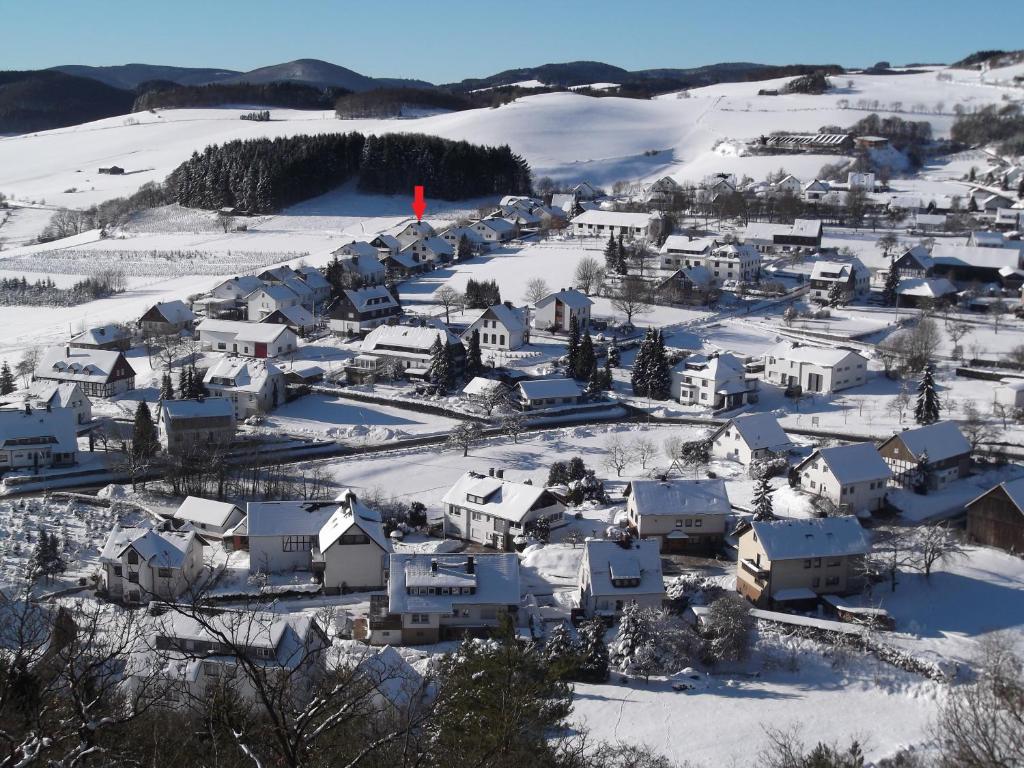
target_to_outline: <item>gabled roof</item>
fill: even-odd
[[[623,596],[627,598],[642,595],[664,595],[665,589],[658,540],[637,540],[627,549],[615,541],[597,540],[585,541],[583,555],[580,566],[581,576],[586,569],[590,574],[590,591],[596,596]],[[637,586],[614,586],[611,579],[639,578],[640,582]]]
[[[157,531],[151,528],[122,528],[116,523],[105,542],[100,555],[102,561],[119,561],[129,547],[135,550],[143,561],[154,567],[181,568],[190,549],[197,538],[195,531]]]
[[[857,352],[842,348],[828,348],[812,346],[785,341],[770,348],[763,354],[767,357],[774,357],[801,363],[830,367],[837,365],[842,362],[850,355],[855,355],[866,362],[865,358]]]
[[[249,295],[245,298],[250,301],[255,295],[262,294],[277,302],[294,300],[299,297],[290,287],[282,283],[269,283],[262,284]]]
[[[364,339],[361,347],[362,351],[371,353],[380,346],[384,352],[390,348],[395,347],[423,354],[428,354],[434,342],[439,337],[450,346],[461,345],[461,341],[447,330],[434,327],[391,326],[383,325],[375,328]]]
[[[745,379],[745,369],[742,361],[727,352],[715,355],[694,354],[680,361],[672,369],[672,377],[688,376],[712,380],[718,383],[737,378]]]
[[[314,502],[310,501],[272,501],[270,502],[249,502],[246,507],[248,534],[250,538],[254,537],[295,535],[318,536],[321,530],[337,509],[337,501]]]
[[[507,306],[503,304],[498,304],[487,308],[474,323],[470,326],[470,330],[474,327],[482,320],[486,318],[495,320],[505,327],[507,331],[514,333],[525,329],[525,321],[522,311]]]
[[[529,381],[521,381],[517,385],[526,399],[533,400],[547,398],[555,398],[578,397],[582,395],[582,390],[578,383],[572,379],[564,378],[554,378]]]
[[[979,500],[990,494],[997,489],[1001,489],[1022,514],[1024,514],[1024,477],[1002,482],[971,500],[966,506],[969,507]]]
[[[330,289],[331,285],[322,272],[313,266],[307,265],[299,266],[296,271],[300,279],[309,287],[315,289]]]
[[[798,466],[798,470],[807,464],[816,461],[819,456],[825,463],[830,471],[841,484],[854,483],[881,479],[886,480],[892,477],[892,472],[873,444],[866,442],[820,449],[816,451]]]
[[[241,321],[210,319],[205,319],[196,327],[200,334],[207,332],[233,334],[237,340],[254,342],[267,343],[275,341],[284,333],[292,333],[288,326],[276,324],[254,323]]]
[[[849,262],[819,261],[814,262],[811,276],[811,280],[847,280],[852,275],[868,276],[868,269],[858,259],[853,259]]]
[[[155,312],[161,316],[169,323],[174,324],[192,322],[195,318],[194,313],[180,300],[174,300],[169,302],[159,303],[153,306],[146,314],[150,312]]]
[[[907,250],[896,259],[897,263],[903,259],[911,260],[915,262],[923,269],[927,270],[933,267],[934,263],[928,250],[923,246],[919,244]]]
[[[489,379],[478,376],[472,379],[462,390],[462,393],[468,395],[484,395],[494,390],[505,386],[502,382],[494,379]]]
[[[972,449],[970,444],[953,421],[942,421],[934,424],[911,429],[897,433],[883,442],[879,449],[893,441],[900,441],[910,452],[913,459],[918,460],[926,454],[929,462],[936,462],[959,456],[970,455]]]
[[[425,678],[403,658],[400,653],[391,646],[387,645],[363,659],[356,668],[355,675],[367,683],[397,709],[404,710],[415,704],[427,694]]]
[[[206,372],[206,384],[214,386],[226,386],[240,391],[253,392],[260,392],[265,388],[272,377],[280,376],[281,372],[279,368],[269,361],[234,357],[224,357],[217,360]],[[213,379],[226,380],[233,383],[214,382]]]
[[[935,264],[956,268],[969,267],[995,269],[1005,266],[1017,268],[1021,265],[1021,251],[1015,248],[1003,248],[946,244],[942,243],[936,243],[932,250],[931,255]]]
[[[222,527],[227,523],[236,511],[241,513],[240,509],[234,504],[199,497],[187,496],[173,516],[175,520]]]
[[[494,231],[499,234],[507,234],[515,231],[515,222],[500,218],[485,218],[475,223],[482,225]]]
[[[692,238],[685,235],[670,235],[665,241],[660,251],[662,254],[677,253],[696,255],[705,253],[718,244],[718,239],[714,236],[708,236]]]
[[[390,555],[390,577],[388,585],[389,611],[394,614],[409,613],[438,613],[450,615],[455,605],[518,605],[520,601],[519,560],[516,553],[467,555],[463,554],[403,554]],[[461,586],[467,585],[475,587],[475,594],[407,594],[407,586],[429,589],[434,582],[443,589],[446,583],[450,586],[454,579]],[[470,556],[473,560],[473,574],[468,573]],[[436,571],[431,565],[436,562]]]
[[[0,410],[0,447],[11,447],[6,444],[14,440],[38,439],[42,443],[48,443],[54,453],[72,453],[77,451],[77,444],[74,413],[64,408],[57,408],[50,411],[43,409],[31,409],[28,413],[23,407],[16,410]]]
[[[627,485],[626,494],[633,497],[635,507],[640,515],[653,516],[677,516],[681,514],[697,515],[708,514],[728,514],[732,509],[724,479],[691,480],[676,479],[674,480],[635,480]]]
[[[770,413],[750,413],[735,417],[717,430],[713,437],[717,436],[730,427],[734,428],[751,450],[778,450],[792,443],[774,415]]]
[[[557,299],[566,305],[572,308],[581,308],[588,307],[593,305],[593,301],[584,294],[576,289],[571,288],[549,294],[536,302],[535,307],[539,309]]]
[[[957,292],[956,288],[947,278],[906,278],[899,281],[896,292],[900,295],[929,298],[940,298]]]
[[[286,324],[304,328],[315,325],[315,317],[307,308],[300,305],[291,305],[293,306],[283,307],[278,309],[259,322],[268,323],[270,316],[279,315],[286,320]]]
[[[378,256],[378,249],[369,243],[364,241],[354,241],[339,247],[333,253],[336,255],[365,256],[371,258],[376,261]]]
[[[364,312],[370,309],[395,308],[400,306],[386,286],[371,286],[357,289],[345,289],[344,294],[358,312]]]
[[[319,551],[325,552],[343,535],[357,529],[364,533],[386,553],[390,553],[392,549],[390,542],[383,531],[379,513],[362,503],[351,490],[346,489],[337,498],[338,505],[334,512],[323,525],[318,534]]]
[[[212,397],[201,400],[167,400],[161,401],[161,419],[173,421],[180,419],[231,417],[234,421],[234,404],[226,398]]]
[[[88,402],[88,399],[76,382],[68,382],[48,380],[36,380],[30,384],[29,390],[30,400],[42,403],[47,403],[54,407],[67,408],[71,406],[76,394]]]
[[[857,555],[866,554],[870,547],[869,538],[855,516],[842,516],[817,519],[792,519],[757,522],[751,522],[751,529],[764,549],[769,561]]]
[[[511,480],[482,475],[472,471],[465,473],[445,494],[441,502],[489,514],[514,523],[521,523],[532,508],[547,491],[543,486],[516,482]],[[468,501],[467,495],[483,498],[483,502]],[[553,505],[559,504],[552,496],[551,501]]]
[[[107,382],[114,368],[123,355],[120,351],[114,350],[89,349],[72,347],[68,351],[64,346],[48,348],[41,357],[36,372],[37,378],[57,378],[69,381],[103,383]],[[134,375],[136,371],[126,362],[130,376]]]
[[[598,210],[587,210],[572,219],[572,224],[599,225],[621,227],[638,227],[643,228],[648,226],[652,218],[651,214],[645,213]]]
[[[131,334],[128,330],[123,327],[116,324],[109,324],[85,330],[71,337],[71,343],[73,346],[82,344],[93,345],[105,344],[130,338]]]

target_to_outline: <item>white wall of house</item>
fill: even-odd
[[[799,479],[801,488],[809,493],[823,496],[829,499],[837,506],[848,505],[851,512],[872,511],[879,509],[886,494],[887,478],[842,484],[830,470],[824,460],[819,457],[817,459],[804,465],[801,469]]]
[[[793,383],[800,385],[805,392],[818,392],[827,393],[840,391],[865,384],[867,377],[866,362],[856,357],[848,357],[835,366],[828,366],[791,360],[779,357],[766,356],[764,376],[768,382],[784,386]]]
[[[325,566],[323,579],[324,588],[328,590],[340,590],[344,588],[356,588],[379,589],[384,587],[388,555],[378,544],[371,540],[367,543],[355,544],[334,543],[322,553]],[[360,533],[353,529],[351,533]]]
[[[181,568],[159,568],[141,560],[136,553],[137,563],[130,562],[133,549],[129,548],[118,563],[104,563],[101,568],[101,577],[111,597],[129,602],[147,602],[155,597],[167,599],[173,599],[184,593],[191,585],[195,585],[203,566],[203,548],[200,542],[194,539]]]

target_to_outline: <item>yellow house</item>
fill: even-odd
[[[819,519],[792,519],[752,522],[740,533],[737,564],[737,591],[759,606],[814,600],[822,594],[848,594],[859,589],[862,583],[863,561],[870,548],[869,538],[855,516],[845,516]]]

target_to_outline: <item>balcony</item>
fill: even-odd
[[[757,580],[766,581],[769,575],[769,571],[749,559],[740,559],[740,564],[744,571],[745,571]]]
[[[322,573],[325,569],[326,564],[324,556],[317,545],[314,545],[311,550],[311,570],[315,573]]]

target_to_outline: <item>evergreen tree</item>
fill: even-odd
[[[560,461],[554,461],[550,467],[546,487],[550,487],[560,485],[567,485],[569,481],[567,463]]]
[[[582,624],[579,629],[580,647],[580,663],[578,675],[579,679],[586,682],[606,682],[609,676],[609,654],[607,645],[604,639],[606,628],[602,618],[596,617]]]
[[[581,380],[589,380],[594,371],[598,370],[597,361],[592,339],[589,332],[585,333],[577,351],[574,375],[574,378]]]
[[[609,233],[609,238],[604,251],[607,272],[617,272],[619,263],[618,254],[618,246],[613,235]]]
[[[1017,192],[1018,198],[1024,198],[1024,177],[1023,175],[1019,184]]]
[[[827,296],[827,302],[830,307],[837,307],[844,302],[844,292],[842,287],[838,281],[831,284]]]
[[[206,396],[207,392],[203,380],[202,376],[197,370],[193,364],[190,368],[190,373],[188,378],[189,384],[189,395],[188,399],[197,399]]]
[[[466,371],[467,377],[472,377],[478,375],[483,369],[482,353],[480,343],[480,335],[478,329],[474,329],[471,334],[467,347],[466,362]]]
[[[609,343],[606,361],[606,367],[612,368],[616,368],[620,366],[620,351],[615,340],[613,340]]]
[[[602,378],[602,391],[613,391],[613,381],[614,383],[612,368],[611,358],[610,355],[606,358]]]
[[[570,378],[577,378],[577,368],[579,364],[580,333],[577,316],[571,315],[566,357],[566,375]]]
[[[552,674],[559,679],[565,679],[572,676],[576,671],[579,661],[579,649],[566,622],[562,621],[555,626],[548,637],[544,647],[544,658]]]
[[[917,389],[918,395],[915,410],[915,421],[921,425],[930,425],[939,421],[941,406],[934,379],[933,366],[929,362],[925,367],[922,378]]]
[[[16,388],[16,384],[11,370],[6,360],[0,365],[0,395],[6,395],[12,393]]]
[[[586,389],[587,395],[596,396],[605,390],[605,376],[604,372],[599,366],[595,365],[592,370]]]
[[[157,453],[159,449],[159,442],[156,428],[155,428],[149,408],[145,401],[140,401],[135,414],[133,429],[132,448],[133,456],[137,459],[148,459]]]
[[[161,383],[160,394],[159,396],[161,400],[174,400],[174,393],[171,375],[169,372],[165,372],[162,376]]]
[[[49,583],[50,578],[50,564],[53,558],[52,543],[45,530],[39,528],[36,544],[34,548],[30,565],[30,573],[32,580],[36,580],[44,576]]]
[[[626,250],[623,241],[623,236],[620,231],[617,242],[617,260],[615,268],[616,272],[620,275],[626,275],[628,271],[626,256]]]
[[[613,665],[622,672],[632,672],[634,663],[638,654],[652,643],[653,637],[649,613],[634,601],[626,605],[621,616],[616,637],[611,647],[610,660]]]
[[[179,373],[178,398],[183,400],[190,399],[190,393],[192,389],[191,380],[191,370],[189,366],[183,366]]]
[[[443,393],[449,391],[454,384],[454,373],[451,356],[451,351],[447,343],[442,342],[442,333],[438,335],[430,350],[431,356],[429,371],[429,381]]]
[[[467,236],[463,233],[458,242],[456,252],[456,260],[462,262],[472,258],[472,245]]]
[[[649,366],[649,378],[650,398],[658,400],[665,400],[669,398],[671,393],[671,368],[669,364],[664,344],[663,334],[659,331],[654,333],[654,338]]]
[[[654,354],[654,346],[653,329],[648,329],[647,334],[642,342],[635,358],[631,373],[631,384],[634,395],[647,397],[650,393],[651,368]]]
[[[755,484],[753,502],[754,515],[753,519],[756,521],[765,521],[775,519],[773,508],[772,491],[768,473],[764,472],[758,478]]]
[[[895,259],[890,259],[890,268],[886,277],[882,294],[883,304],[890,307],[896,306],[898,298],[899,271],[895,264]]]

